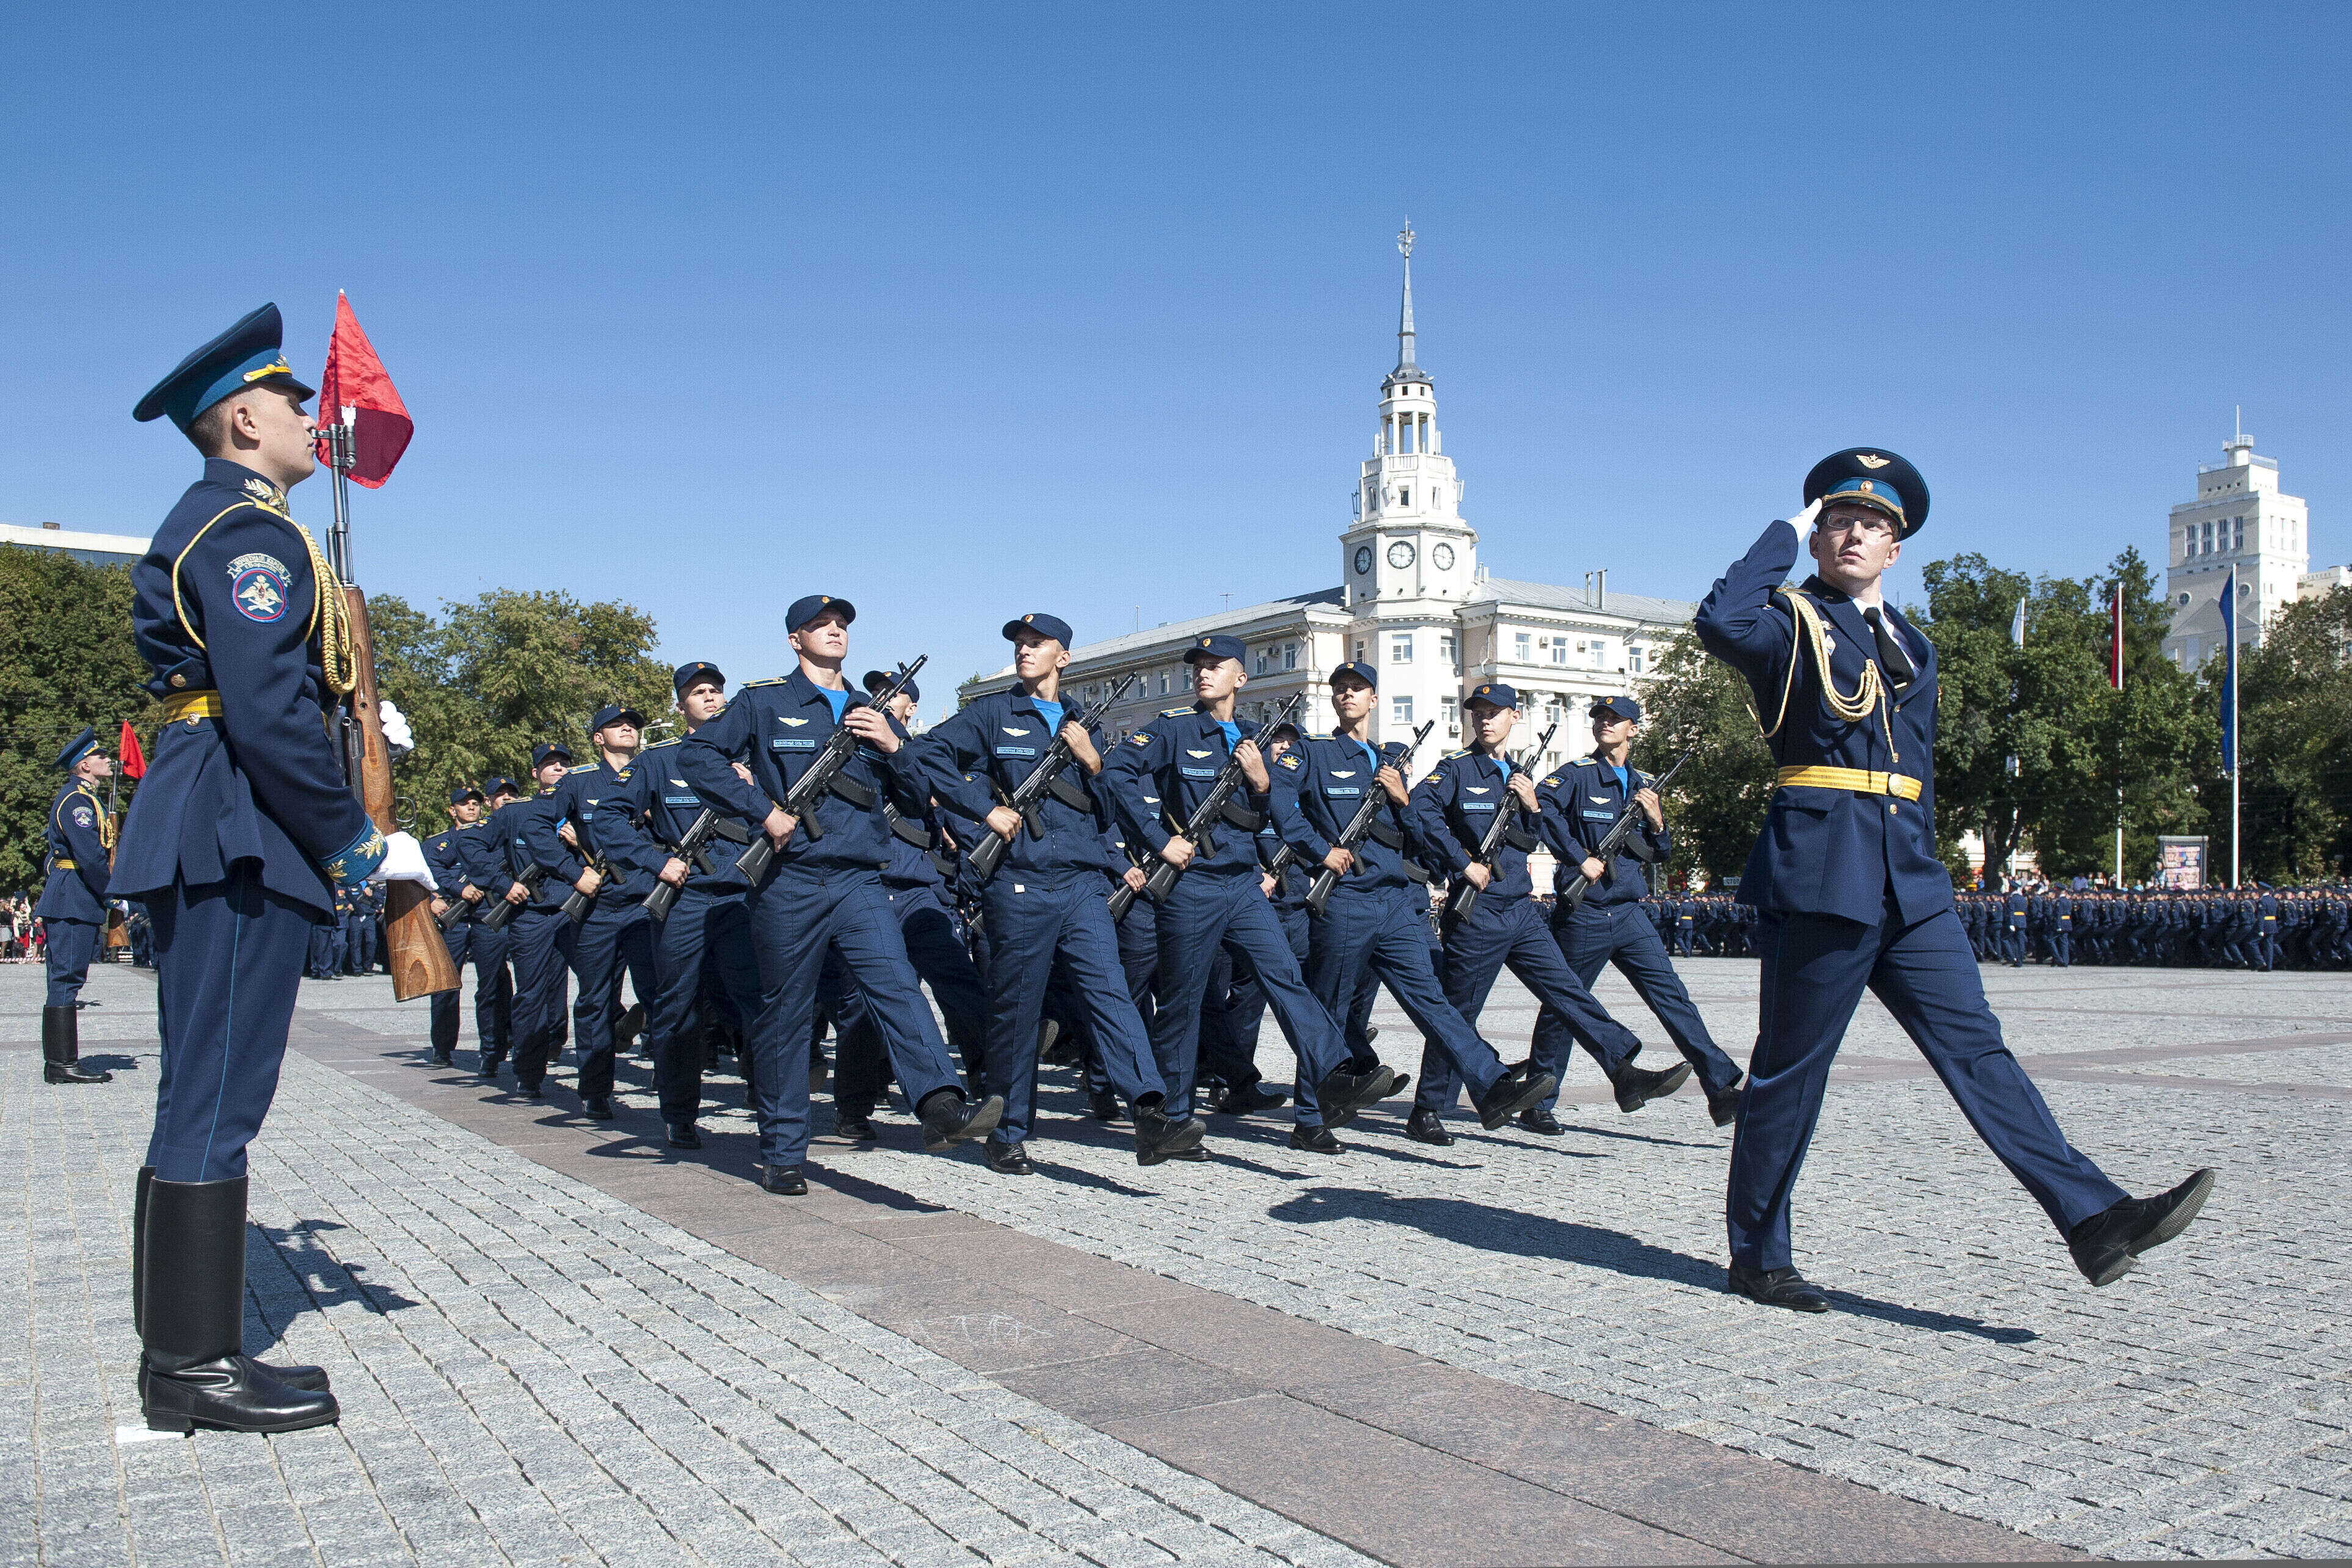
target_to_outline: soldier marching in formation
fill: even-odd
[[[1510,749],[1518,695],[1489,681],[1465,706],[1473,742],[1412,780],[1408,747],[1371,740],[1378,672],[1351,661],[1329,675],[1335,732],[1260,731],[1239,709],[1244,645],[1210,634],[1187,652],[1194,698],[1114,737],[1063,691],[1074,629],[1044,611],[1005,622],[1016,681],[917,737],[904,675],[845,679],[852,603],[812,593],[783,612],[793,671],[737,687],[703,661],[676,670],[682,737],[640,751],[644,716],[620,704],[594,715],[583,760],[552,740],[534,748],[529,781],[459,785],[429,843],[378,832],[355,802],[320,716],[354,679],[341,586],[285,496],[313,469],[311,426],[268,307],[192,354],[139,403],[138,418],[172,417],[205,462],[135,571],[135,632],[166,721],[118,847],[95,789],[112,766],[87,729],[58,758],[69,779],[48,816],[47,1077],[58,1084],[107,1082],[77,1065],[75,1004],[112,895],[138,899],[158,978],[163,1051],[153,1134],[137,1189],[132,1292],[149,1425],[278,1432],[338,1418],[323,1372],[253,1361],[241,1348],[246,1149],[268,1110],[306,952],[325,969],[371,966],[386,877],[429,883],[451,958],[474,963],[478,1074],[538,1100],[562,1044],[569,975],[582,1111],[611,1118],[616,1055],[642,1019],[670,1146],[697,1149],[711,1039],[731,1037],[757,1119],[763,1189],[804,1194],[817,1019],[839,1025],[835,1124],[854,1132],[894,1081],[931,1151],[978,1141],[990,1173],[1034,1176],[1040,1041],[1066,1034],[1096,1121],[1130,1121],[1139,1164],[1213,1161],[1203,1119],[1295,1105],[1292,1147],[1339,1155],[1337,1130],[1408,1083],[1370,1053],[1372,998],[1386,986],[1424,1037],[1408,1137],[1437,1144],[1464,1088],[1484,1126],[1560,1132],[1552,1108],[1572,1044],[1595,1057],[1628,1113],[1697,1078],[1712,1121],[1731,1127],[1728,1289],[1765,1304],[1820,1312],[1829,1300],[1792,1266],[1791,1199],[1836,1046],[1865,986],[1892,1009],[1994,1153],[2040,1201],[2093,1285],[2107,1284],[2196,1216],[2213,1173],[2135,1200],[2070,1145],[2004,1043],[1978,977],[1978,961],[2343,966],[2352,948],[2340,892],[2149,894],[2040,887],[1958,895],[1933,853],[1934,649],[1878,595],[1879,576],[1927,516],[1926,486],[1900,457],[1854,449],[1816,466],[1796,524],[1774,523],[1701,607],[1698,635],[1750,683],[1780,768],[1769,818],[1735,899],[1654,888],[1672,835],[1654,779],[1631,764],[1640,705],[1612,696],[1591,709],[1594,751],[1538,780]],[[1746,1073],[1715,1040],[1669,956],[1760,954],[1763,1022]],[[1655,1071],[1590,988],[1607,966],[1626,976],[1685,1061]],[[1505,966],[1543,1006],[1527,1059],[1508,1061],[1477,1022]],[[1268,1008],[1297,1061],[1286,1087],[1260,1087],[1254,1047]],[[454,989],[431,1000],[432,1061],[455,1064],[461,1001]],[[1560,868],[1548,913],[1527,867],[1539,844]],[[1795,590],[1780,586],[1802,547],[1818,571]]]

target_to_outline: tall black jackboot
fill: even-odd
[[[46,1082],[52,1084],[111,1082],[112,1073],[105,1071],[91,1072],[79,1067],[78,1043],[78,1012],[75,1007],[44,1007],[42,1036]]]
[[[137,1175],[134,1190],[133,1284],[134,1331],[144,1335],[147,1247],[143,1239],[154,1166],[142,1165]],[[293,1388],[323,1391],[330,1387],[329,1375],[322,1367],[307,1364],[272,1364],[257,1361],[253,1364],[263,1373]]]
[[[150,1178],[134,1278],[145,1302],[138,1309],[143,1348],[138,1383],[148,1428],[187,1433],[198,1425],[227,1430],[268,1433],[299,1429],[338,1421],[341,1410],[331,1393],[291,1387],[242,1353],[247,1178],[206,1183],[178,1183]]]

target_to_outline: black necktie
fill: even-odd
[[[1908,685],[1916,676],[1916,672],[1895,629],[1888,625],[1878,607],[1863,609],[1863,615],[1874,632],[1880,664],[1898,690]]]

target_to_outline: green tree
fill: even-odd
[[[2242,652],[2240,671],[2241,751],[2241,861],[2243,875],[2271,881],[2306,880],[2339,874],[2352,855],[2352,591],[2336,590],[2321,598],[2284,607],[2264,626],[2261,644]],[[2200,717],[2211,744],[2200,747],[2201,786],[2219,875],[2228,875],[2230,783],[2219,766],[2218,728],[2224,662],[2215,657],[2201,671]]]
[[[87,565],[58,551],[0,546],[0,891],[36,890],[42,881],[47,812],[65,779],[53,765],[57,753],[85,725],[92,726],[111,755],[123,720],[129,719],[152,754],[157,705],[142,688],[148,670],[137,655],[129,623],[132,595],[128,567]],[[133,785],[125,779],[121,796],[126,809]]]
[[[1674,783],[1666,805],[1675,840],[1670,868],[1685,876],[1702,870],[1713,880],[1740,874],[1764,820],[1773,785],[1774,763],[1750,709],[1748,685],[1731,667],[1709,656],[1692,632],[1684,632],[1664,646],[1653,678],[1643,690],[1644,718],[1640,763],[1649,771],[1663,772],[1687,750],[1693,753]]]

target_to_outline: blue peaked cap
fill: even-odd
[[[166,416],[184,434],[198,415],[225,398],[251,385],[267,384],[285,387],[308,401],[316,392],[295,377],[282,353],[282,321],[278,307],[270,302],[248,314],[218,336],[192,352],[138,402],[132,418],[142,423]]]

